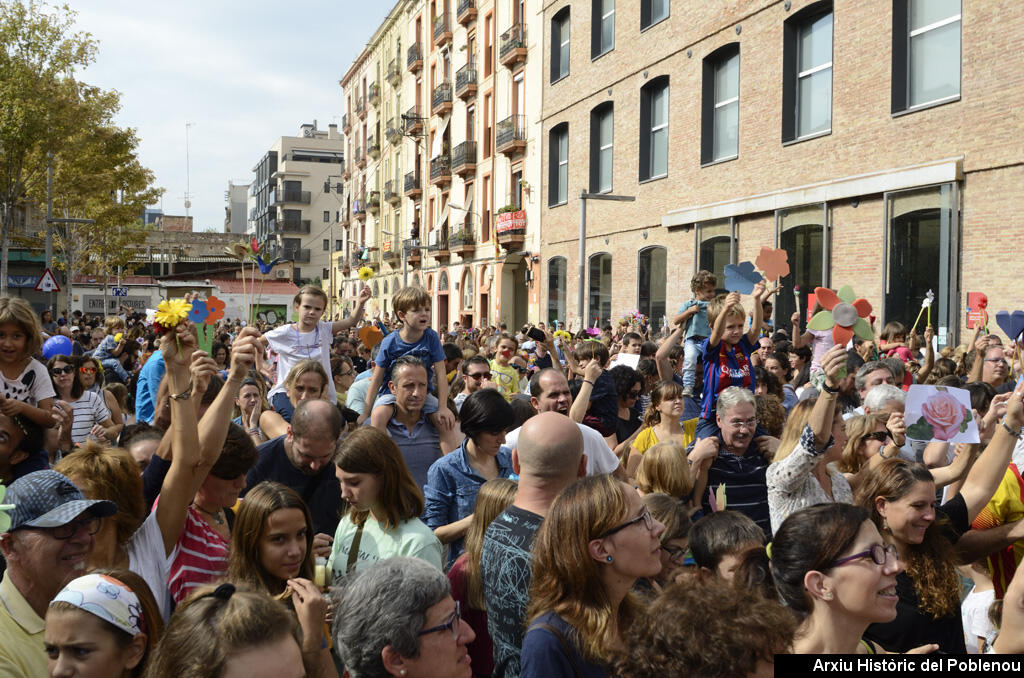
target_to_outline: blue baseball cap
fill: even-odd
[[[65,476],[53,470],[42,470],[27,474],[12,483],[7,490],[3,503],[15,505],[9,513],[11,522],[8,532],[24,527],[52,528],[61,526],[73,521],[86,510],[99,518],[113,516],[117,511],[117,504],[107,500],[88,500],[76,486]]]

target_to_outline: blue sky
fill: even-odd
[[[119,125],[136,128],[141,140],[140,161],[155,173],[157,185],[167,189],[161,205],[166,214],[183,214],[186,185],[185,122],[189,121],[189,186],[195,230],[223,229],[226,184],[251,182],[251,169],[278,136],[297,134],[300,123],[316,121],[322,130],[332,123],[340,124],[341,98],[340,79],[394,4],[393,0],[311,0],[297,4],[251,0],[179,1],[171,3],[115,0],[81,0],[72,4],[78,30],[91,33],[99,42],[99,59],[79,76],[90,84],[122,92]]]

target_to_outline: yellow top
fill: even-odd
[[[0,678],[48,678],[47,658],[44,647],[44,637],[45,623],[30,606],[11,581],[8,571],[0,584]]]

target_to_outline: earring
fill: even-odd
[[[829,601],[833,600],[833,592],[829,591],[825,591],[823,595],[824,600]]]
[[[404,668],[400,670],[400,675],[405,676],[406,674],[406,668],[405,670]]]
[[[882,530],[887,532],[891,532],[891,531],[888,525],[887,520],[885,517],[883,517]]]
[[[613,558],[610,554],[606,557],[606,561],[609,563],[613,562]]]

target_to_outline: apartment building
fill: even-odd
[[[763,246],[786,248],[791,270],[774,305],[777,324],[786,327],[797,304],[806,314],[814,286],[849,286],[872,303],[879,324],[893,319],[912,324],[929,289],[936,293],[931,315],[942,345],[966,339],[969,293],[986,293],[992,310],[1016,308],[1011,283],[1022,265],[1011,243],[1022,239],[1011,208],[1022,199],[1022,54],[1012,42],[1024,27],[1024,6],[1010,0],[770,0],[702,3],[665,0],[556,0],[543,6],[544,41],[542,263],[545,320],[604,322],[636,309],[659,321],[690,297],[689,279],[698,268],[715,271],[721,287],[726,264],[754,260]],[[635,196],[634,202],[587,202],[583,258],[579,241],[581,193]]]
[[[539,247],[541,146],[539,118],[526,112],[540,110],[542,17],[539,5],[528,10],[524,1],[423,0],[398,3],[343,80],[346,114],[381,121],[386,140],[395,146],[395,161],[367,181],[395,204],[381,211],[392,219],[380,225],[381,241],[357,240],[359,262],[374,261],[375,250],[381,252],[375,291],[380,310],[388,310],[388,293],[405,284],[421,285],[432,294],[435,328],[458,321],[469,327],[506,321],[511,327],[540,316]],[[362,82],[377,82],[366,73],[384,73],[387,84],[379,101],[395,104],[382,115],[364,101],[371,89]],[[352,151],[378,128],[368,124],[366,131],[354,123],[344,127]],[[363,186],[354,171],[349,183],[357,193]],[[348,272],[352,293],[357,262],[353,261]],[[395,72],[393,49],[397,50],[399,72]]]
[[[267,257],[282,259],[290,265],[279,266],[275,271],[275,277],[292,279],[297,285],[315,283],[332,290],[331,254],[342,249],[342,229],[339,225],[342,203],[337,191],[343,164],[343,144],[337,125],[330,124],[327,131],[319,130],[315,122],[301,125],[297,136],[283,136],[276,140],[252,169],[255,176],[249,187],[249,214],[247,230],[261,242],[269,242]]]

